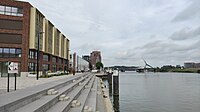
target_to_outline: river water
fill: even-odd
[[[143,73],[127,72],[123,72],[125,73],[120,73],[120,95],[119,100],[120,108],[120,112],[200,112],[200,74],[177,73]]]

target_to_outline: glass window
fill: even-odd
[[[23,9],[22,8],[14,7],[6,6],[0,5],[0,14],[10,15],[17,16],[23,16]]]
[[[45,61],[49,61],[49,55],[43,55],[43,60]]]
[[[17,8],[17,12],[18,14],[22,14],[23,12],[22,8]]]
[[[48,71],[49,69],[49,64],[43,64],[43,71]]]
[[[10,57],[15,57],[15,49],[14,48],[10,48]]]
[[[0,12],[4,12],[5,8],[5,6],[1,6],[0,4]]]
[[[56,57],[52,57],[52,62],[55,63],[56,63]]]
[[[7,6],[6,7],[6,12],[11,12],[11,7]]]
[[[34,63],[29,63],[28,66],[28,71],[31,72],[36,71],[36,69],[37,65]]]
[[[4,48],[3,51],[3,57],[9,57],[9,48]]]
[[[0,57],[3,57],[3,50],[4,49],[0,48]]]
[[[52,65],[52,72],[56,72],[57,70],[57,65]]]
[[[12,7],[12,13],[17,13],[18,12],[18,8],[14,7]]]
[[[21,49],[16,49],[16,57],[21,57],[22,52]]]
[[[29,57],[30,59],[34,59],[35,56],[33,55],[35,54],[33,50],[32,52],[30,49],[29,53]]]

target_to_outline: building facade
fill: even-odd
[[[82,58],[83,59],[89,62],[90,62],[90,56],[88,55],[83,55]]]
[[[72,71],[74,70],[76,72],[84,72],[89,71],[89,62],[84,59],[83,60],[83,56],[82,58],[78,55],[76,53],[70,54],[70,67],[69,67],[71,72]]]
[[[200,63],[190,62],[185,62],[184,65],[185,68],[200,68]]]
[[[47,19],[45,17],[37,8],[33,7],[30,3],[26,2],[7,0],[1,0],[0,3],[0,61],[0,76],[7,76],[7,62],[15,62],[19,63],[19,73],[22,75],[27,75],[30,73],[35,73],[37,69],[37,58],[39,58],[39,65],[39,69],[40,73],[47,72],[68,71],[69,55],[69,39],[63,34]],[[39,47],[39,57],[38,57],[37,52]]]
[[[101,62],[101,52],[99,51],[92,51],[92,53],[90,55],[90,61],[92,68],[92,69],[96,69],[96,64],[97,62]]]

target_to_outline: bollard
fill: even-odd
[[[120,112],[119,103],[119,96],[113,96],[113,102],[114,112]]]
[[[109,91],[109,95],[112,96],[112,73],[110,72],[106,73],[108,74],[108,81]]]
[[[119,73],[120,72],[116,71],[115,72],[113,75],[113,95],[119,96]]]
[[[114,72],[113,75],[113,107],[115,112],[119,112],[119,71],[118,70]]]

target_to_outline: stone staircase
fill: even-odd
[[[97,97],[99,80],[94,74],[90,73],[85,73],[87,74],[76,75],[72,77],[65,79],[59,80],[52,82],[25,89],[16,91],[17,92],[13,92],[6,94],[0,95],[0,112],[94,112],[98,111],[97,108],[97,102],[98,104]],[[103,105],[102,108],[104,108]]]

